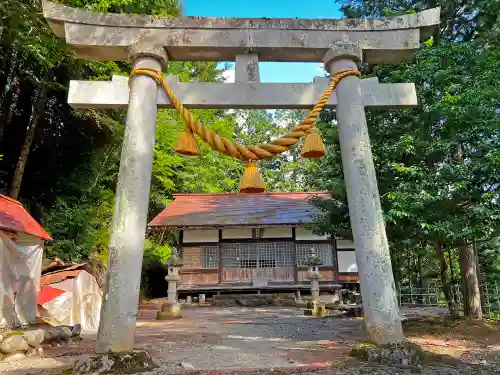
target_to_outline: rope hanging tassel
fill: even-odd
[[[322,158],[326,153],[325,147],[316,127],[316,121],[338,83],[347,76],[361,76],[360,71],[353,69],[342,70],[332,75],[329,87],[325,90],[320,99],[305,119],[297,126],[287,133],[269,143],[246,146],[238,142],[221,137],[212,130],[204,125],[188,110],[183,106],[167,84],[159,71],[146,68],[140,68],[132,71],[130,76],[139,75],[149,76],[162,86],[165,92],[187,126],[181,135],[175,148],[176,153],[188,156],[199,156],[200,153],[195,134],[217,151],[246,162],[246,166],[239,192],[253,193],[265,191],[265,187],[255,162],[273,157],[287,151],[293,146],[298,143],[301,138],[306,137],[300,155],[305,158]]]
[[[265,191],[265,184],[262,179],[256,162],[247,162],[245,168],[242,178],[240,186],[240,193],[260,193]]]
[[[174,150],[178,153],[182,155],[189,156],[199,156],[200,152],[198,144],[196,139],[191,129],[192,128],[186,128],[183,132],[179,138]]]
[[[308,134],[306,136],[301,152],[301,156],[304,158],[320,158],[326,155],[326,150],[323,143],[321,136],[319,135],[316,127],[313,127],[308,130]]]

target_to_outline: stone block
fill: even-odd
[[[26,356],[24,353],[25,352],[16,352],[14,353],[8,354],[3,357],[3,359],[0,359],[4,362],[12,362],[21,360],[27,357]]]
[[[307,302],[303,301],[297,301],[295,305],[298,308],[306,308],[307,306]]]
[[[26,339],[27,343],[31,346],[35,348],[37,348],[41,345],[44,340],[45,333],[43,329],[36,329],[34,330],[24,331],[24,336]]]
[[[329,316],[329,313],[324,303],[309,302],[307,305],[308,309],[304,310],[304,315],[308,316],[321,317],[325,317]]]
[[[273,301],[272,296],[264,294],[260,295],[240,295],[236,300],[237,303],[242,306],[249,307],[257,307],[262,306],[269,305],[273,304]]]
[[[182,317],[181,312],[181,308],[180,304],[177,303],[173,304],[167,304],[169,303],[162,305],[162,310],[157,313],[156,319],[159,320],[172,320],[177,319]]]
[[[363,315],[363,308],[360,306],[356,306],[358,307],[354,307],[347,309],[345,316],[348,317],[362,317]]]
[[[72,333],[72,337],[80,336],[82,329],[82,328],[81,324],[75,324],[75,325],[71,327]]]
[[[351,350],[351,356],[370,362],[392,365],[396,365],[411,366],[418,365],[425,356],[425,352],[417,345],[409,343],[382,345],[377,345],[370,342],[359,342]]]
[[[33,347],[29,347],[25,354],[26,357],[32,357],[37,355],[38,354],[38,350]]]
[[[9,334],[5,335],[4,340],[0,344],[0,352],[5,354],[9,354],[17,352],[25,352],[28,348],[28,343],[25,337],[24,338],[23,332],[19,331],[20,332],[13,332]]]
[[[131,373],[137,373],[151,370],[157,367],[154,363],[151,356],[147,351],[141,350],[135,350],[130,352],[116,353],[110,353],[99,355],[94,355],[88,356],[77,361],[73,367],[75,372],[83,374],[108,373],[124,374]]]
[[[326,308],[324,303],[318,303],[313,310],[314,316],[319,317],[325,317],[329,315],[328,311]]]
[[[323,302],[327,304],[334,304],[340,301],[340,299],[338,293],[333,293],[335,294],[324,294],[319,296],[319,301]]]

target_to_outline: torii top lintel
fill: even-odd
[[[170,60],[223,61],[234,61],[236,56],[250,52],[258,54],[260,61],[309,62],[321,62],[326,52],[337,43],[347,41],[358,44],[363,50],[363,61],[370,63],[397,63],[410,58],[419,47],[420,42],[435,34],[438,30],[440,9],[435,8],[418,13],[379,19],[304,19],[282,18],[225,18],[183,17],[172,19],[163,19],[151,16],[89,12],[44,0],[43,13],[55,34],[66,41],[73,49],[77,57],[84,59],[122,61],[128,60],[128,47],[142,40],[163,45],[167,51]]]

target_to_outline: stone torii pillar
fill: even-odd
[[[422,42],[437,32],[439,23],[439,7],[415,14],[381,19],[309,20],[305,19],[243,19],[186,17],[167,19],[135,15],[92,13],[50,2],[44,2],[44,15],[55,34],[69,43],[78,58],[98,60],[131,61],[135,67],[144,67],[158,70],[165,67],[167,60],[236,61],[236,84],[180,82],[174,77],[166,77],[167,82],[186,108],[255,109],[311,109],[329,83],[329,78],[315,78],[311,84],[285,83],[259,83],[258,61],[324,62],[330,74],[346,68],[356,68],[358,63],[399,63],[411,57]],[[152,78],[134,75],[130,83],[127,77],[114,76],[110,82],[71,81],[68,99],[70,105],[79,108],[128,108],[109,253],[109,270],[99,330],[97,352],[130,351],[133,347],[150,180],[157,108],[173,108],[172,104]],[[376,78],[362,79],[350,75],[342,80],[325,108],[337,108],[337,114],[344,173],[360,278],[366,325],[370,339],[378,343],[402,342],[403,338],[387,242],[366,123],[365,108],[406,108],[417,106],[415,87],[412,83],[380,84]]]
[[[376,337],[378,342],[385,343],[399,342],[404,337],[400,320],[395,283],[393,275],[389,249],[382,212],[366,119],[359,77],[349,76],[340,81],[336,89],[338,102],[336,111],[344,177],[346,186],[350,220],[352,229],[362,297],[364,320],[369,337]],[[355,69],[362,60],[362,50],[357,44],[339,43],[326,54],[324,59],[325,69],[333,75],[337,72],[347,69]]]
[[[108,270],[99,326],[96,351],[101,353],[127,351],[133,349],[135,332],[137,309],[140,287],[142,261],[148,208],[157,117],[157,108],[156,101],[157,85],[155,81],[145,76],[136,76],[131,79],[126,125],[123,142],[115,201],[115,205],[110,238]],[[129,59],[134,68],[148,68],[162,71],[166,67],[167,55],[163,47],[149,43],[138,43],[130,47]]]

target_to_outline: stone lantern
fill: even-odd
[[[319,286],[319,282],[323,277],[319,270],[319,266],[323,264],[322,260],[318,256],[315,249],[312,247],[310,250],[306,263],[309,266],[308,275],[309,280],[311,280],[311,294],[313,302],[318,300],[320,291]]]
[[[178,255],[178,251],[174,247],[172,256],[167,262],[167,275],[165,278],[168,283],[168,290],[167,292],[168,296],[167,303],[163,304],[161,311],[158,312],[156,319],[159,320],[169,320],[179,318],[181,317],[180,310],[180,305],[177,298],[177,284],[180,280],[180,269],[182,265],[182,259]]]

